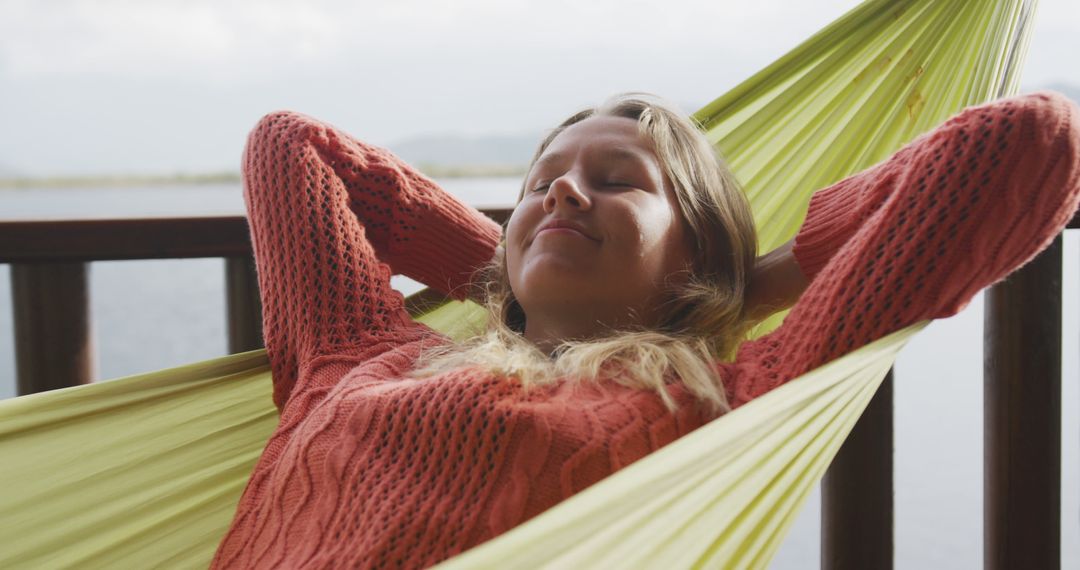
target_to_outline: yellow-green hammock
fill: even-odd
[[[205,567],[227,527],[251,469],[277,421],[264,349],[161,371],[0,401],[0,568],[84,568]],[[882,160],[908,140],[938,124],[958,109],[1016,91],[1035,2],[1019,0],[873,0],[866,2],[697,113],[711,140],[722,150],[745,185],[753,205],[764,251],[783,243],[797,231],[812,191]],[[794,519],[906,340],[926,323],[919,323],[812,371],[658,451],[504,535],[444,563],[446,568],[509,567],[766,567]],[[417,318],[455,335],[463,322],[481,318],[476,305],[450,303]]]

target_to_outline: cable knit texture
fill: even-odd
[[[244,189],[264,311],[264,332],[281,419],[255,468],[212,564],[218,568],[416,568],[430,566],[502,533],[715,418],[675,383],[669,389],[681,408],[670,414],[654,392],[611,385],[579,387],[567,382],[524,394],[518,381],[466,368],[423,380],[403,379],[425,344],[449,342],[442,334],[409,319],[401,294],[390,288],[390,274],[403,274],[461,300],[475,269],[493,256],[502,228],[390,153],[307,116],[278,111],[263,118],[250,135],[243,159]],[[1080,109],[1059,94],[1043,92],[968,108],[875,166],[816,192],[795,242],[795,256],[811,283],[778,330],[741,347],[734,362],[718,363],[731,403],[736,407],[816,367],[911,323],[958,313],[976,293],[1029,261],[1063,229],[1080,202]]]

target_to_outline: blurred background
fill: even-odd
[[[856,0],[650,1],[481,0],[369,2],[234,1],[0,0],[0,220],[244,214],[238,163],[247,132],[264,113],[289,108],[327,121],[370,143],[389,148],[474,206],[512,205],[525,167],[542,135],[572,113],[619,91],[647,91],[666,97],[691,113],[731,88],[858,4]],[[982,566],[982,295],[961,314],[933,324],[907,346],[896,364],[896,567],[901,568],[977,568]],[[98,379],[110,379],[225,355],[226,349],[223,260],[95,262],[90,275]],[[1070,231],[1065,242],[1062,566],[1080,568],[1080,502],[1078,392],[1080,240]],[[1080,101],[1080,1],[1040,0],[1021,90],[1056,89]],[[815,567],[819,556],[818,500],[816,491],[772,566],[779,569]],[[0,265],[0,398],[13,397],[15,372],[8,265]],[[397,277],[394,285],[407,294],[416,284]]]

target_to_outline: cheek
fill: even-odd
[[[653,208],[634,217],[627,228],[632,232],[630,236],[636,248],[642,256],[654,253],[657,249],[666,250],[675,244],[674,240],[678,238],[678,221],[673,212],[666,208]]]
[[[527,230],[536,223],[538,218],[543,216],[543,211],[537,211],[536,205],[532,201],[526,200],[516,205],[506,223],[506,238],[509,244],[511,240],[519,247],[527,234]]]
[[[635,217],[631,223],[624,224],[627,230],[622,241],[626,248],[619,257],[624,261],[626,269],[651,281],[684,268],[683,262],[687,256],[685,241],[680,219],[677,214],[665,208],[658,208],[646,214]]]
[[[522,254],[526,235],[525,229],[528,225],[524,219],[526,216],[522,214],[520,210],[515,210],[507,223],[505,235],[505,253],[508,270],[513,271]]]

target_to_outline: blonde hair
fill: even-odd
[[[525,315],[510,287],[504,249],[500,247],[492,260],[477,273],[476,293],[489,313],[484,330],[463,341],[426,348],[410,375],[419,379],[461,367],[479,367],[498,375],[517,377],[526,388],[557,383],[562,380],[586,382],[608,379],[629,387],[656,390],[670,411],[677,408],[665,385],[680,380],[691,393],[720,413],[729,409],[726,392],[715,363],[730,358],[753,324],[744,311],[744,300],[757,251],[757,238],[749,203],[729,168],[705,137],[699,125],[662,98],[647,93],[629,92],[614,95],[598,106],[575,113],[546,135],[530,162],[527,173],[549,145],[565,128],[593,116],[624,117],[637,120],[638,132],[652,141],[660,164],[673,185],[683,219],[696,242],[698,251],[688,283],[668,292],[661,322],[652,328],[620,329],[598,339],[563,341],[549,357],[524,337]],[[526,190],[524,180],[518,199],[519,204]]]

